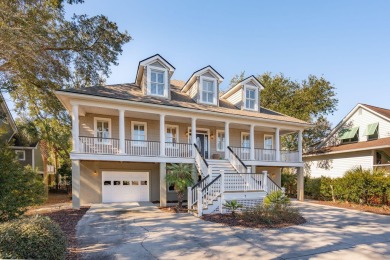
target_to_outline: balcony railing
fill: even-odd
[[[269,149],[255,148],[254,151],[254,161],[272,162],[277,161],[277,151],[273,149]],[[280,161],[283,162],[299,162],[299,152],[297,151],[291,151],[284,150],[280,151]],[[251,160],[250,155],[250,150],[252,150],[248,147],[230,147],[233,152],[243,161],[247,161]]]
[[[79,148],[81,153],[96,154],[119,154],[119,139],[110,138],[90,137],[81,136],[79,137],[80,143],[80,148]]]
[[[174,143],[166,142],[165,145],[165,154],[167,157],[184,158],[192,158],[192,145],[187,143]]]
[[[80,153],[95,154],[119,154],[120,150],[119,139],[113,138],[87,137],[85,136],[79,136],[80,143],[79,147]],[[125,141],[125,150],[123,151],[125,155],[140,156],[160,156],[160,142],[156,141],[126,140]],[[165,157],[186,158],[192,158],[192,148],[191,144],[183,143],[168,143],[168,141],[165,145]]]

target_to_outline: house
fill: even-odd
[[[30,143],[22,140],[22,139],[18,134],[18,130],[12,115],[2,94],[0,92],[0,142],[8,144],[11,149],[15,151],[18,161],[24,166],[30,166],[33,168],[38,170],[38,173],[43,174],[43,164],[40,152],[38,148],[38,142]]]
[[[321,143],[303,155],[305,165],[305,173],[313,177],[327,176],[332,177],[341,177],[347,171],[355,167],[361,167],[367,169],[372,169],[378,167],[390,169],[390,109],[382,108],[365,104],[357,104],[353,110],[349,113],[342,120]]]
[[[276,189],[281,185],[281,167],[299,167],[300,192],[303,190],[303,179],[302,144],[297,151],[280,150],[280,139],[282,135],[299,132],[299,142],[302,143],[302,131],[310,126],[308,123],[267,109],[260,106],[259,99],[263,86],[254,76],[250,76],[229,89],[225,94],[220,94],[220,86],[224,79],[212,66],[207,66],[194,72],[186,82],[172,79],[175,69],[167,60],[157,54],[139,62],[134,83],[90,87],[56,91],[57,96],[72,117],[73,150],[71,154],[72,168],[73,207],[78,208],[79,204],[134,201],[159,201],[163,207],[169,201],[177,199],[172,187],[168,187],[165,180],[167,163],[187,163],[195,165],[200,180],[188,193],[190,206],[197,203],[198,188],[201,188],[201,199],[212,204],[228,191],[234,191],[236,198],[261,198],[267,188]],[[211,207],[205,206],[210,211]]]

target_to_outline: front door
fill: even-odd
[[[208,135],[206,134],[201,133],[197,133],[196,136],[196,143],[201,153],[201,154],[204,158],[208,158]]]

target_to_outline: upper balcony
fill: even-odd
[[[73,150],[71,154],[71,159],[78,160],[95,160],[144,162],[193,163],[195,156],[193,144],[197,144],[201,154],[205,159],[228,159],[228,146],[246,165],[259,166],[283,166],[300,167],[302,163],[300,151],[284,151],[280,149],[280,139],[281,135],[294,132],[294,130],[277,126],[273,127],[269,124],[228,122],[223,118],[216,120],[207,119],[185,114],[168,114],[155,110],[154,113],[133,111],[124,109],[119,110],[83,105],[85,106],[74,106],[72,133],[73,137]]]

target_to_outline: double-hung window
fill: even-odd
[[[273,136],[269,135],[265,135],[264,138],[264,148],[265,150],[269,150],[273,149]]]
[[[224,131],[220,130],[217,130],[217,151],[225,151],[225,135]]]
[[[210,80],[203,80],[202,85],[202,96],[201,98],[202,102],[207,103],[214,103],[215,92],[214,81]]]
[[[146,145],[147,135],[147,124],[144,122],[136,122],[134,121],[131,123],[132,127],[132,140],[134,141],[133,144],[136,145],[140,146],[142,145]]]
[[[23,150],[15,150],[16,156],[16,158],[20,161],[25,161],[25,151]]]
[[[155,70],[151,70],[150,88],[151,86],[150,93],[153,95],[164,96],[165,84],[164,73],[165,75],[164,71]]]
[[[246,109],[256,110],[256,90],[251,88],[246,88],[245,97],[246,95],[245,105]]]

